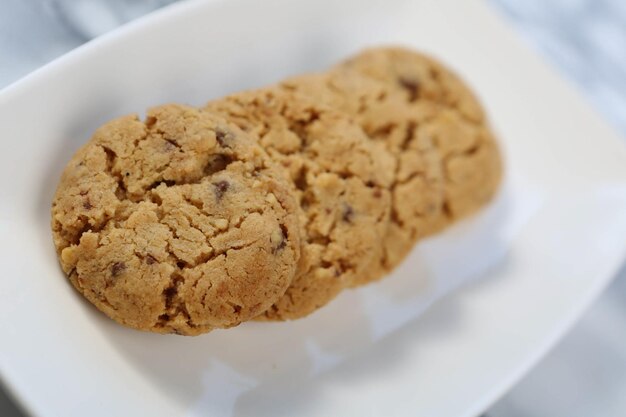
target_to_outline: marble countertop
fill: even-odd
[[[626,321],[626,264],[613,283],[574,328],[540,364],[486,412],[488,417],[534,417],[557,416],[580,417],[612,417],[626,414],[626,332],[623,325]],[[557,67],[613,126],[626,138],[626,0],[489,0],[491,4],[547,62]],[[44,64],[96,36],[173,0],[146,0],[139,2],[128,0],[0,0],[0,89]],[[7,417],[24,416],[0,389],[0,415]]]

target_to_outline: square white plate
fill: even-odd
[[[319,415],[470,416],[479,413],[535,363],[603,289],[626,255],[626,150],[621,142],[560,79],[524,48],[482,2],[435,1],[219,0],[186,2],[165,9],[81,47],[0,93],[0,260],[3,272],[0,287],[0,372],[4,381],[33,416],[174,416]],[[97,126],[113,117],[172,100],[198,105],[225,93],[269,83],[291,74],[321,69],[365,46],[393,42],[411,45],[440,57],[463,75],[480,94],[503,144],[507,165],[506,183],[496,201],[481,214],[420,245],[395,274],[379,284],[346,293],[329,306],[303,321],[274,324],[252,323],[194,338],[146,334],[120,327],[96,311],[71,288],[58,267],[49,232],[49,206],[59,174],[70,156]],[[474,283],[448,296],[422,314],[431,303],[470,278]]]

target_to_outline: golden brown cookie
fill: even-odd
[[[454,74],[434,60],[412,51],[400,48],[378,48],[365,51],[326,73],[303,76],[284,81],[281,86],[290,91],[296,91],[344,112],[352,117],[372,139],[384,142],[397,161],[392,191],[391,223],[385,241],[386,254],[381,271],[389,271],[401,261],[419,238],[433,234],[448,224],[477,210],[494,195],[501,178],[501,159],[492,134],[489,129],[481,107],[469,90]]]
[[[473,213],[491,199],[497,190],[502,174],[502,162],[500,153],[482,107],[467,85],[455,74],[435,59],[406,48],[396,47],[385,47],[367,50],[345,61],[340,67],[351,72],[356,72],[383,84],[390,95],[401,95],[406,106],[414,113],[423,113],[422,119],[415,119],[417,135],[429,137],[434,143],[441,156],[443,165],[445,198],[443,207],[444,223],[448,223]]]
[[[328,73],[303,76],[287,80],[280,85],[285,89],[307,95],[334,108],[342,110],[356,121],[374,142],[384,145],[395,159],[395,168],[390,186],[392,205],[388,230],[383,239],[383,255],[379,258],[373,258],[367,269],[372,272],[355,280],[355,285],[363,284],[382,277],[399,263],[413,247],[419,238],[429,235],[439,226],[444,198],[443,175],[440,156],[432,140],[428,137],[415,137],[415,115],[397,99],[388,100],[383,84],[357,74],[344,71],[333,71]],[[422,117],[421,111],[416,117]]]
[[[169,105],[151,109],[143,123],[135,116],[120,117],[98,129],[92,138],[71,160],[64,171],[52,205],[52,231],[62,267],[75,287],[93,304],[114,320],[133,328],[161,333],[198,334],[217,328],[231,327],[260,314],[280,298],[292,281],[299,258],[300,245],[297,206],[288,184],[264,151],[241,130],[212,113],[177,105]]]
[[[288,176],[292,181],[302,209],[302,255],[299,267],[293,282],[283,297],[260,318],[277,320],[292,319],[307,315],[331,300],[344,288],[351,285],[362,276],[370,273],[364,260],[382,258],[382,237],[386,234],[390,206],[388,189],[394,172],[394,160],[384,147],[370,140],[361,129],[344,115],[294,93],[274,88],[238,94],[209,103],[206,108],[221,114],[255,137],[272,158],[284,167]]]

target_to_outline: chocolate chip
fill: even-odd
[[[117,187],[115,191],[115,193],[116,197],[120,200],[122,200],[126,199],[127,194],[127,190],[125,185],[122,179],[119,179],[117,183]]]
[[[150,265],[157,263],[157,259],[153,256],[149,254],[148,254],[145,259],[147,264]]]
[[[282,250],[282,249],[286,247],[286,240],[283,238],[278,245],[276,249],[276,251]]]
[[[213,184],[214,188],[215,186],[215,191],[214,191],[217,198],[217,199],[221,199],[227,190],[229,189],[230,185],[227,181],[223,180]]]
[[[209,176],[225,169],[229,164],[233,162],[233,158],[227,155],[220,154],[216,154],[211,156],[208,160],[204,168],[204,175]]]
[[[338,265],[335,266],[336,270],[336,276],[339,276],[343,274],[350,268],[346,261],[340,260],[338,264]]]
[[[354,212],[353,208],[349,205],[344,203],[343,207],[343,211],[342,218],[345,222],[351,223],[354,217]]]
[[[181,147],[178,142],[174,139],[168,138],[164,138],[164,140],[166,143],[166,149],[171,150],[175,148],[179,148]]]
[[[113,277],[115,277],[119,275],[125,271],[126,267],[125,263],[123,262],[115,262],[111,267],[111,272]]]
[[[234,136],[232,133],[221,128],[217,128],[215,132],[216,135],[216,139],[220,146],[225,147],[230,147],[230,143],[232,140]]]
[[[187,265],[186,264],[184,261],[178,261],[176,264],[178,268],[182,269],[183,268]]]
[[[418,80],[405,78],[406,77],[402,77],[398,79],[398,83],[408,92],[409,96],[409,101],[414,102],[418,98],[420,90],[420,84]]]
[[[176,297],[178,291],[176,286],[172,286],[167,288],[163,291],[163,294],[165,298],[165,302],[166,308],[170,308],[172,306],[172,302],[175,297]]]
[[[218,129],[215,133],[217,142],[222,146],[224,146],[224,142],[226,134],[224,131]]]
[[[89,210],[93,207],[88,199],[84,202],[83,203],[83,208],[87,210]]]
[[[307,173],[305,169],[301,169],[298,173],[297,177],[294,179],[294,183],[297,189],[303,191],[307,190]]]
[[[313,196],[312,198],[311,193],[305,193],[304,195],[303,193],[300,203],[300,205],[302,209],[307,210],[311,205],[313,201]]]

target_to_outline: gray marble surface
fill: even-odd
[[[626,265],[612,284],[572,330],[541,363],[485,414],[490,417],[613,417],[626,416]],[[626,0],[489,0],[490,4],[515,27],[521,36],[551,64],[558,68],[612,125],[626,137]],[[168,3],[173,0],[28,0],[0,0],[0,89],[84,42],[121,24]],[[24,416],[0,389],[0,417],[19,417]]]

